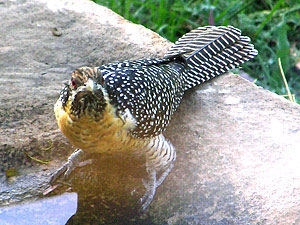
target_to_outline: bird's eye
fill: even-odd
[[[77,83],[75,79],[73,78],[72,77],[71,84],[74,89],[78,88],[77,87]]]

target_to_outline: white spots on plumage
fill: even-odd
[[[165,64],[166,60],[155,60],[151,59],[149,60],[127,61],[119,63],[105,65],[100,68],[107,85],[107,90],[110,95],[110,98],[113,104],[115,104],[120,112],[123,112],[128,109],[136,120],[136,124],[135,129],[132,130],[132,134],[141,137],[157,136],[159,134],[166,128],[173,113],[179,104],[183,95],[184,85],[184,80],[182,72],[184,66],[181,62],[175,63]]]

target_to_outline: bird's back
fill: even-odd
[[[129,110],[130,112],[136,120],[136,128],[130,131],[133,136],[138,137],[151,137],[159,135],[168,125],[172,115],[177,108],[181,100],[185,90],[184,73],[186,66],[183,62],[179,60],[168,59],[160,60],[146,59],[144,60],[132,61],[110,64],[100,67],[102,73],[105,81],[106,89],[108,93],[111,104],[116,106],[118,112],[122,114]]]
[[[148,59],[109,64],[100,67],[111,102],[115,105],[120,113],[125,113],[126,110],[130,112],[136,120],[136,125],[134,129],[130,131],[133,136],[143,138],[156,136],[163,132],[169,123],[171,117],[176,110],[181,101],[184,91],[209,80],[234,68],[254,57],[258,53],[250,42],[250,38],[241,35],[240,30],[230,26],[226,27],[222,26],[218,27],[210,26],[199,28],[190,32],[177,41],[174,46],[170,49],[163,59]]]

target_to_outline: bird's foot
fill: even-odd
[[[173,164],[170,164],[162,173],[158,179],[157,178],[156,176],[157,174],[155,169],[151,169],[149,168],[147,169],[148,175],[148,179],[146,180],[142,179],[145,189],[146,187],[146,192],[144,195],[140,200],[140,202],[142,205],[140,209],[140,212],[144,212],[153,200],[156,190],[156,188],[160,186],[163,182],[172,169],[173,168]]]
[[[154,169],[150,171],[148,171],[148,180],[144,180],[143,178],[143,183],[146,189],[146,191],[144,195],[140,200],[141,207],[140,208],[140,212],[143,213],[150,204],[152,201],[156,191],[157,186],[156,181],[156,172]]]
[[[83,161],[82,163],[81,159],[84,154],[84,152],[80,149],[76,149],[69,157],[67,162],[55,172],[52,175],[50,179],[50,185],[53,185],[59,180],[63,181],[67,179],[70,175],[72,171],[76,168],[80,166],[83,166],[92,162],[88,161]]]

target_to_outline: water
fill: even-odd
[[[61,225],[66,224],[70,217],[76,213],[78,200],[77,199],[77,193],[64,193],[64,194],[57,196],[47,198],[38,200],[33,202],[29,202],[11,206],[0,208],[0,224],[3,225],[49,225],[47,224],[56,225]]]

